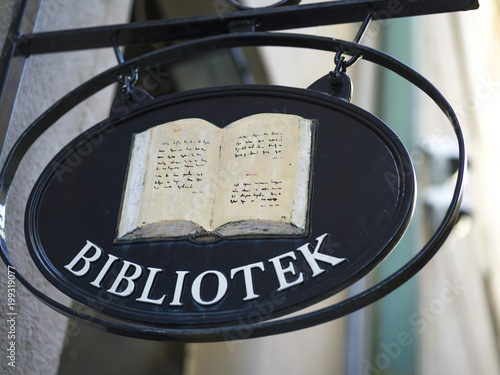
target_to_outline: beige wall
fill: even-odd
[[[239,341],[205,344],[191,344],[187,346],[186,375],[203,375],[207,374],[230,375],[236,374],[240,375],[263,374],[283,375],[300,374],[330,375],[345,374],[346,358],[347,352],[344,342],[346,335],[346,322],[344,318],[333,323],[329,323],[297,332],[262,338]]]
[[[498,117],[500,105],[500,80],[499,53],[500,39],[498,30],[499,16],[498,1],[482,0],[480,10],[459,14],[430,16],[422,18],[421,72],[442,91],[456,111],[464,131],[470,162],[470,167],[464,205],[473,214],[458,225],[436,257],[428,264],[420,275],[421,293],[418,328],[421,339],[421,374],[500,374],[499,355],[496,337],[499,324],[498,311],[500,296],[499,282],[500,266],[500,233],[498,227],[500,167]],[[420,142],[436,154],[445,152],[449,146],[456,144],[446,119],[434,109],[432,104],[424,102],[422,106]],[[443,202],[449,202],[451,189],[444,189]]]
[[[35,268],[25,249],[23,228],[25,200],[37,176],[55,153],[78,133],[106,117],[113,92],[109,90],[100,94],[66,116],[35,145],[21,165],[10,192],[6,218],[7,224],[7,239],[17,269],[42,291],[64,303],[68,300],[47,283]],[[116,64],[113,50],[105,50],[38,56],[33,56],[28,59],[5,147],[10,148],[21,133],[31,122],[58,99],[77,86],[106,68]],[[66,335],[67,320],[40,302],[17,281],[15,299],[17,316],[15,329],[16,369],[10,368],[5,360],[6,350],[11,340],[7,337],[8,327],[4,318],[7,313],[7,295],[0,292],[0,345],[1,349],[0,374],[56,374],[59,362],[59,357]],[[97,0],[80,2],[72,1],[52,0],[43,2],[37,26],[37,31],[127,22],[129,10],[128,1],[113,0],[104,2]],[[7,269],[2,261],[0,265],[0,282],[2,286],[7,285]],[[0,18],[7,14],[12,1],[0,0]],[[5,152],[2,156],[2,164],[5,159]],[[79,334],[72,330],[69,334]],[[30,24],[36,20],[28,20]]]

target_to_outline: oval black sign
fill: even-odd
[[[338,292],[362,277],[385,258],[402,236],[411,218],[415,196],[414,173],[409,156],[400,140],[382,121],[356,106],[328,95],[307,90],[268,86],[239,86],[198,90],[155,99],[118,119],[104,121],[78,137],[55,157],[38,180],[29,199],[26,214],[26,236],[31,255],[46,278],[67,295],[84,304],[112,316],[145,324],[182,326],[224,324],[257,314],[260,319],[268,319],[303,308]],[[307,225],[301,235],[223,238],[219,242],[196,243],[181,236],[175,240],[159,239],[117,242],[116,234],[126,182],[133,135],[161,124],[187,118],[201,118],[222,128],[242,118],[262,113],[291,114],[317,121],[311,166]],[[245,191],[237,190],[238,198]]]

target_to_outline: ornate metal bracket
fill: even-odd
[[[403,284],[421,270],[436,253],[449,235],[458,217],[462,198],[467,165],[464,140],[458,120],[452,108],[443,96],[429,81],[407,66],[380,51],[352,43],[319,37],[290,34],[248,33],[239,35],[230,35],[208,38],[168,48],[131,60],[100,74],[68,94],[34,122],[19,139],[8,158],[0,176],[0,254],[6,264],[13,267],[4,229],[4,217],[9,189],[18,167],[25,153],[36,139],[61,116],[83,100],[110,84],[114,83],[116,74],[122,69],[134,65],[140,67],[155,61],[170,61],[190,55],[195,51],[200,51],[240,46],[261,45],[290,46],[330,51],[342,51],[350,56],[359,55],[366,60],[391,70],[416,86],[431,98],[448,118],[455,133],[459,149],[458,170],[454,193],[447,211],[436,232],[416,255],[401,268],[381,282],[353,297],[319,310],[292,317],[246,325],[249,333],[248,337],[261,337],[300,329],[323,323],[351,313],[385,296]],[[241,328],[241,323],[226,324],[207,327],[149,327],[106,320],[85,314],[50,298],[36,288],[22,275],[18,272],[17,279],[42,301],[64,315],[116,334],[159,340],[177,340],[193,342],[219,341],[239,338],[238,332]]]
[[[467,165],[464,142],[460,126],[452,108],[434,86],[419,74],[395,59],[379,51],[353,43],[313,36],[271,33],[269,31],[321,25],[364,21],[368,12],[373,20],[472,9],[478,7],[478,0],[443,0],[432,2],[420,2],[412,0],[389,1],[379,0],[334,1],[300,6],[298,0],[282,0],[270,7],[249,10],[232,0],[223,0],[238,11],[200,17],[90,28],[21,35],[12,42],[11,55],[26,56],[43,53],[77,50],[166,41],[193,40],[126,61],[93,78],[62,98],[37,119],[22,135],[11,151],[0,175],[0,254],[6,265],[13,266],[5,234],[5,212],[10,187],[23,156],[40,135],[59,118],[76,105],[105,87],[116,82],[121,73],[127,95],[133,88],[130,81],[135,77],[123,76],[123,72],[134,71],[136,65],[139,69],[150,63],[174,61],[198,52],[245,46],[285,46],[338,52],[337,64],[341,73],[349,63],[360,57],[394,72],[416,86],[431,98],[448,118],[455,133],[459,149],[458,171],[454,193],[447,211],[438,229],[421,250],[400,269],[378,284],[346,300],[315,311],[281,319],[248,324],[249,337],[260,337],[310,327],[351,313],[387,295],[415,275],[435,254],[446,239],[458,217]],[[217,341],[236,338],[241,327],[240,322],[234,321],[208,326],[146,326],[106,320],[63,305],[47,296],[30,283],[22,274],[17,273],[18,280],[39,299],[60,313],[113,333],[150,339],[192,341]],[[348,82],[344,82],[339,89],[346,93],[338,96],[348,97]],[[342,54],[351,55],[353,60],[343,60]],[[5,72],[11,68],[8,60]]]

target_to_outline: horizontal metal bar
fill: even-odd
[[[225,34],[238,30],[273,31],[363,21],[368,12],[372,11],[375,20],[476,9],[479,5],[477,0],[345,0],[320,3],[279,7],[226,13],[222,12],[211,15],[168,20],[153,21],[87,28],[21,35],[16,53],[26,55],[109,47],[113,46],[114,41],[120,46],[161,42],[170,42]]]

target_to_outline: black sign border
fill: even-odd
[[[342,283],[324,292],[292,306],[275,310],[265,316],[266,319],[271,319],[299,310],[333,295],[364,276],[389,254],[404,233],[410,221],[416,197],[414,173],[410,158],[403,144],[390,128],[374,116],[360,108],[343,100],[324,94],[308,90],[274,86],[249,85],[196,90],[155,99],[121,119],[107,120],[95,126],[79,136],[64,148],[49,164],[36,184],[28,201],[25,220],[27,244],[31,255],[37,266],[47,279],[60,290],[81,303],[92,305],[96,297],[78,289],[61,274],[46,255],[39,237],[37,214],[37,210],[43,197],[46,186],[53,178],[60,165],[81,143],[89,140],[97,132],[105,132],[132,117],[138,117],[157,108],[183,102],[195,98],[221,97],[234,95],[259,94],[263,98],[277,96],[287,97],[328,107],[335,111],[344,112],[358,119],[382,140],[393,156],[400,174],[399,178],[402,185],[396,213],[387,226],[387,236],[380,240],[380,247],[370,253],[376,255]],[[108,315],[142,324],[150,324],[189,327],[193,325],[228,324],[256,312],[256,307],[225,312],[203,311],[197,314],[166,314],[167,318],[123,306],[109,305],[101,305],[98,310]],[[203,315],[204,319],[198,319]]]

